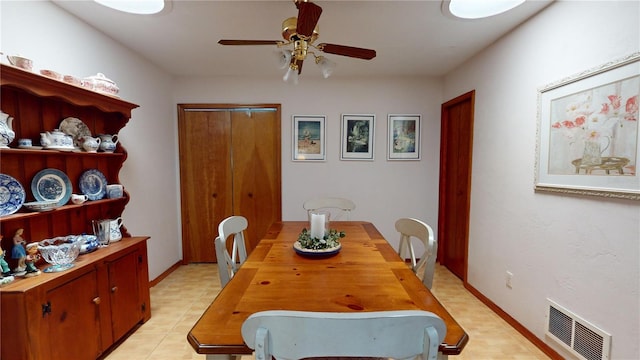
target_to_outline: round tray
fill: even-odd
[[[324,249],[319,250],[307,249],[301,247],[299,242],[297,241],[292,245],[297,254],[305,257],[318,258],[323,258],[333,256],[339,253],[341,249],[341,245],[332,248]]]

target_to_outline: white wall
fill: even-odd
[[[371,221],[389,241],[396,245],[399,239],[394,227],[395,219],[402,217],[415,217],[425,220],[437,230],[440,125],[441,83],[438,79],[418,78],[341,79],[336,78],[324,79],[305,77],[303,72],[299,85],[295,86],[286,84],[279,79],[208,78],[178,78],[174,85],[176,103],[282,103],[282,156],[283,220],[306,220],[306,214],[302,208],[303,202],[308,198],[325,195],[351,198],[356,204],[356,208],[350,219]],[[386,153],[387,139],[387,114],[422,114],[422,156],[420,161],[388,161]],[[374,161],[340,161],[340,140],[341,114],[375,114]],[[326,115],[326,162],[292,162],[292,115]],[[318,71],[313,66],[304,71]]]
[[[562,2],[553,4],[537,16],[446,77],[444,87],[445,101],[472,89],[476,89],[470,236],[468,280],[471,284],[540,338],[544,340],[546,297],[551,299],[613,335],[611,359],[638,359],[640,332],[640,207],[638,202],[591,197],[566,196],[533,192],[536,134],[537,89],[547,84],[640,50],[640,2]],[[505,271],[514,273],[512,290],[505,286]]]
[[[19,53],[34,60],[34,70],[51,69],[61,73],[84,77],[101,72],[117,83],[121,90],[120,97],[141,106],[132,112],[132,118],[118,136],[129,154],[119,178],[132,197],[123,215],[125,225],[133,235],[151,235],[148,245],[150,278],[155,278],[181,258],[180,248],[178,192],[176,125],[174,119],[175,108],[171,96],[171,77],[152,64],[67,13],[48,1],[1,1],[0,6],[0,49],[5,55]]]

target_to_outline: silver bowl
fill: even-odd
[[[43,240],[38,243],[38,249],[42,256],[48,263],[52,264],[52,266],[45,269],[44,272],[57,272],[66,270],[74,266],[73,262],[79,255],[82,243],[78,237],[74,235],[69,235],[71,236],[58,237]]]

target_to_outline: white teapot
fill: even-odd
[[[62,132],[57,129],[50,132],[41,133],[41,145],[45,147],[52,147],[73,148],[73,137]]]

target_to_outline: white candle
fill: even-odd
[[[312,238],[320,238],[320,239],[324,237],[324,233],[325,215],[323,214],[311,214],[311,234],[310,234]]]

